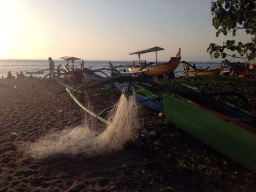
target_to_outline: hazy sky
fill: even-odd
[[[212,24],[212,17],[210,9],[211,5],[211,0],[103,0],[1,0],[0,5],[1,9],[0,14],[1,27],[0,34],[0,59],[46,59],[51,56],[54,59],[58,59],[63,56],[73,56],[81,58],[85,60],[137,60],[137,55],[130,56],[129,53],[157,46],[164,48],[166,50],[158,52],[158,60],[165,61],[169,60],[171,56],[175,56],[180,47],[181,51],[182,60],[193,61],[211,61],[210,55],[205,51],[211,42],[217,43],[221,45],[224,40],[229,39],[233,39],[244,42],[251,39],[243,30],[238,32],[236,37],[219,35],[221,36],[216,39],[216,31]],[[155,53],[141,55],[142,59],[155,60]]]

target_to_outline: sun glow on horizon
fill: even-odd
[[[162,47],[167,50],[159,53],[159,60],[167,61],[178,52],[178,48],[182,48],[182,58],[185,60],[211,60],[209,53],[205,52],[211,41],[220,44],[228,37],[221,36],[216,38],[216,31],[211,23],[210,2],[201,0],[201,1],[188,3],[184,1],[151,1],[144,0],[138,1],[83,1],[79,0],[71,1],[49,0],[0,0],[1,11],[0,16],[1,27],[0,36],[0,59],[47,59],[49,56],[56,60],[65,55],[73,56],[87,60],[111,60],[120,61],[137,59],[137,56],[130,56],[129,53],[137,50],[141,50],[156,46]],[[147,60],[155,60],[154,53],[142,56]],[[242,39],[249,40],[250,36],[240,35],[238,31],[236,39]],[[197,5],[202,8],[198,12]]]
[[[40,58],[40,52],[44,49],[49,42],[47,41],[49,32],[50,29],[40,20],[38,19],[41,15],[40,14],[36,15],[31,9],[25,1],[10,0],[0,1],[0,6],[3,8],[0,13],[0,18],[2,29],[0,32],[0,59],[12,59],[14,58],[19,59],[36,58]]]
[[[2,54],[4,54],[3,55],[7,53],[10,45],[13,41],[12,39],[13,35],[15,32],[15,13],[13,7],[13,2],[10,0],[0,1],[0,7],[2,8],[0,12],[1,31],[0,32],[0,43],[1,41],[0,48],[0,59]]]

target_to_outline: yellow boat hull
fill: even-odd
[[[174,71],[178,66],[181,59],[181,51],[179,48],[179,52],[176,55],[176,57],[171,57],[170,61],[166,63],[162,64],[145,66],[141,65],[135,65],[135,64],[128,66],[128,69],[130,73],[134,73],[138,76],[141,75],[152,76],[168,74]],[[142,70],[146,71],[142,73],[141,72]]]
[[[153,66],[147,66],[143,68],[141,67],[143,66],[136,65],[132,65],[128,66],[128,68],[129,72],[136,73],[136,72],[140,73],[140,75],[144,74],[148,76],[152,76],[159,75],[167,74],[174,71],[178,66],[180,61],[181,57],[172,57],[169,62],[166,63]],[[141,73],[140,71],[142,70],[146,70],[148,71]]]
[[[222,67],[219,67],[221,68],[211,70],[207,70],[193,71],[189,71],[188,74],[189,76],[193,76],[198,75],[196,76],[201,75],[199,76],[206,75],[219,75],[222,69]]]

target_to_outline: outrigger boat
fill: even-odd
[[[221,71],[222,71],[223,65],[220,65],[220,67],[216,69],[207,69],[209,68],[202,69],[196,69],[195,66],[193,66],[190,64],[184,61],[181,62],[183,63],[188,66],[187,67],[188,70],[184,70],[184,72],[187,72],[187,75],[190,76],[194,76],[209,75],[220,75]],[[189,70],[189,66],[193,68],[193,70]]]
[[[130,55],[137,54],[139,58],[139,65],[136,65],[135,62],[131,65],[128,65],[128,68],[129,72],[134,73],[138,73],[137,75],[141,75],[150,76],[162,75],[166,74],[167,75],[171,73],[178,67],[181,57],[181,49],[179,49],[179,51],[176,56],[177,57],[171,57],[170,61],[166,63],[160,64],[157,63],[157,51],[165,50],[162,48],[158,47],[154,47],[149,49],[148,49],[131,53],[130,54]],[[149,53],[150,52],[155,52],[156,54],[156,64],[150,63],[147,64],[145,60],[140,60],[140,55],[145,53]],[[145,72],[141,73],[140,72],[143,70],[145,70]]]
[[[210,96],[215,95],[227,94],[225,93],[213,93],[205,94],[189,90],[191,91],[176,91],[169,94],[167,93],[163,93],[164,114],[168,120],[172,122],[185,131],[210,146],[214,148],[235,161],[256,172],[256,116],[249,112],[245,112],[229,105],[218,101]]]
[[[195,76],[210,75],[220,75],[220,73],[222,69],[222,67],[217,68],[219,69],[212,69],[202,70],[190,71],[188,72],[188,76]]]
[[[67,61],[67,64],[65,65],[69,66],[69,62],[71,62],[72,66],[71,68],[68,68],[74,71],[75,67],[74,69],[74,62],[77,60],[82,60],[79,58],[67,56],[63,56],[65,57],[61,57],[60,59],[63,59]]]
[[[118,76],[116,77],[108,78],[101,82],[90,85],[87,89],[107,83],[125,81],[132,81],[145,82],[157,87],[164,92],[163,95],[163,101],[164,113],[167,119],[188,133],[192,135],[206,144],[214,148],[230,158],[251,170],[256,171],[256,116],[252,113],[241,110],[218,100],[218,96],[228,94],[233,94],[237,93],[232,91],[226,92],[207,93],[195,91],[191,89],[187,90],[181,90],[170,88],[169,86],[163,85],[157,83],[141,77],[126,76],[122,77]]]
[[[44,72],[44,70],[40,70],[40,71],[31,72],[25,71],[27,75],[28,74],[43,74]]]
[[[156,111],[163,111],[163,104],[161,101],[162,98],[160,96],[153,93],[141,86],[137,83],[133,82],[132,85],[128,85],[126,81],[126,83],[122,82],[114,82],[115,87],[120,91],[123,92],[124,88],[128,86],[133,86],[135,93],[135,97],[137,102],[140,103],[149,108]],[[111,76],[114,76],[114,74],[121,76],[123,76],[127,74],[127,73],[122,72],[122,73],[115,68],[117,67],[113,67],[112,63],[110,61],[109,63]],[[147,86],[152,86],[149,84],[147,84]],[[130,74],[129,72],[128,74]]]
[[[202,91],[199,92],[191,89],[187,90],[182,90],[174,89],[168,86],[159,84],[142,77],[123,76],[106,78],[102,81],[94,83],[86,87],[86,89],[92,88],[110,83],[126,81],[127,82],[142,82],[147,83],[159,88],[163,93],[163,103],[164,113],[167,119],[188,133],[192,135],[206,144],[214,148],[235,161],[248,168],[256,172],[256,116],[252,113],[241,110],[218,100],[220,95],[233,94],[236,92],[227,92],[205,93]],[[131,94],[133,90],[130,86],[125,86],[123,93],[127,95]],[[88,110],[86,111],[91,114],[101,121],[107,124],[108,122],[101,119],[100,115],[95,114]],[[68,86],[67,90],[74,100],[83,108],[83,105],[71,94],[73,94]],[[57,76],[51,70],[52,75],[56,78]]]
[[[126,86],[133,86],[135,91],[135,95],[136,101],[140,103],[153,110],[159,111],[163,111],[163,105],[161,101],[160,103],[161,98],[160,96],[152,93],[146,89],[134,82],[132,85],[127,85],[123,82],[112,82],[117,89],[122,93]],[[101,82],[110,77],[109,76],[109,75],[104,72],[100,69],[96,70],[92,70],[88,69],[85,68],[83,75],[87,81],[87,83],[79,87],[80,88],[85,87],[83,86],[88,86],[88,83],[94,82]],[[114,71],[117,75],[123,75],[120,71],[116,70],[116,67],[114,67],[110,62],[110,69],[105,69],[104,67],[104,70],[109,70],[111,75],[113,75]],[[97,72],[101,72],[108,78],[103,78],[103,77],[96,74],[94,73]],[[110,88],[111,84],[105,85],[107,84],[103,84],[104,88]],[[121,66],[116,66],[118,67],[120,67]]]
[[[81,69],[75,69],[74,66],[74,62],[77,60],[82,60],[79,58],[67,56],[59,58],[62,59],[63,59],[67,61],[67,64],[63,66],[66,71],[67,72],[63,74],[65,80],[69,82],[76,83],[81,83],[82,81],[83,75]],[[72,64],[72,67],[69,67],[69,62],[73,63]]]
[[[246,63],[230,63],[230,76],[236,76],[241,75],[248,78],[255,79],[256,79],[256,65],[251,61],[250,60],[250,64]]]

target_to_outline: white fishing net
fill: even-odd
[[[138,127],[138,119],[137,115],[138,111],[138,105],[135,100],[135,96],[131,95],[128,99],[122,94],[121,98],[116,106],[111,112],[108,119],[110,123],[103,132],[99,133],[96,126],[95,128],[91,122],[89,127],[86,119],[84,124],[74,128],[70,128],[59,132],[50,133],[33,143],[26,143],[20,147],[24,152],[26,154],[34,158],[45,158],[51,156],[62,154],[71,154],[69,155],[84,154],[90,156],[107,153],[121,149],[125,141],[133,137]]]

